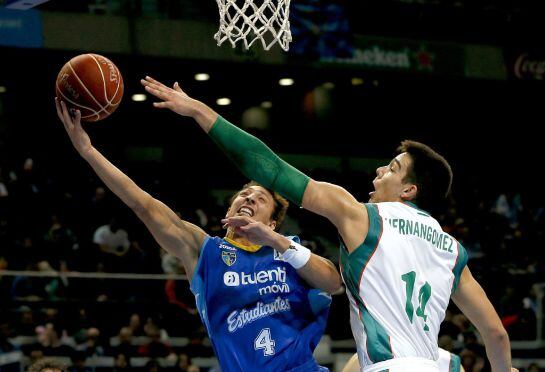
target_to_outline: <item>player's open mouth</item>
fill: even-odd
[[[249,217],[253,217],[254,213],[250,208],[246,207],[241,207],[238,211],[237,213],[240,214],[247,215]]]

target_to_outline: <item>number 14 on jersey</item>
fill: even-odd
[[[411,323],[413,323],[414,311],[414,307],[412,301],[412,297],[414,290],[414,286],[416,278],[416,275],[415,271],[411,271],[402,275],[401,278],[406,284],[406,301],[405,310],[409,319]],[[424,320],[424,330],[429,332],[429,328],[426,323],[427,319],[427,315],[425,313],[425,309],[429,299],[431,296],[431,286],[427,281],[419,290],[418,298],[419,306],[416,311],[416,315]]]

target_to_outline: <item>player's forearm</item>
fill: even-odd
[[[328,293],[332,294],[338,291],[342,285],[340,275],[333,264],[326,259],[315,254],[312,254],[306,265],[296,271],[310,286],[323,290]]]
[[[192,116],[193,118],[206,133],[209,133],[213,126],[219,116],[218,113],[208,106],[200,101],[194,100],[193,109],[194,107],[194,112]]]
[[[502,371],[511,372],[511,357],[509,337],[507,333],[503,327],[500,327],[492,331],[481,332],[485,345],[488,358],[491,364],[492,370],[494,372],[504,372]]]
[[[306,264],[297,270],[298,275],[306,281],[311,286],[322,290],[330,294],[338,291],[342,285],[340,275],[334,265],[328,260],[315,254],[311,254]],[[271,245],[276,250],[281,253],[285,253],[290,247],[291,241],[285,237],[278,234],[278,236]]]
[[[150,195],[137,186],[132,180],[116,167],[97,150],[95,148],[91,148],[82,155],[84,158],[91,166],[95,172],[111,191],[115,194],[129,207],[136,212],[137,212],[145,208],[146,204],[152,199]]]
[[[293,202],[300,206],[307,186],[310,178],[278,157],[272,150],[261,141],[255,137],[238,128],[221,117],[218,117],[213,126],[209,132],[210,136],[216,143],[237,166],[245,176],[279,193]]]

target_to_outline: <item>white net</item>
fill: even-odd
[[[247,50],[257,41],[261,42],[264,49],[268,50],[276,43],[286,51],[289,49],[289,44],[292,40],[289,21],[289,10],[290,0],[216,0],[219,8],[220,22],[219,30],[214,37],[219,45],[222,45],[227,39],[234,48],[240,41]]]

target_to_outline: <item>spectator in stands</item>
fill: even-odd
[[[72,365],[69,369],[69,372],[91,372],[94,370],[90,367],[86,367],[85,365],[86,357],[85,352],[81,351],[76,351],[71,355],[71,359]]]
[[[175,356],[170,346],[161,341],[161,335],[160,330],[157,326],[153,326],[148,329],[147,334],[150,340],[146,345],[141,346],[138,350],[139,356],[154,358],[162,358],[169,357],[173,358]]]
[[[23,305],[18,308],[17,311],[20,314],[14,325],[16,335],[27,336],[35,336],[35,330],[37,323],[36,323],[34,314],[32,310],[29,306]]]
[[[44,299],[48,297],[46,290],[46,285],[50,282],[44,278],[25,276],[15,276],[12,283],[11,293],[13,300],[34,301]],[[36,262],[29,262],[26,267],[26,271],[42,271],[41,269],[45,268],[45,264],[40,265]]]
[[[127,231],[121,228],[117,219],[115,217],[111,219],[109,224],[101,226],[95,231],[93,238],[93,242],[99,246],[101,254],[100,257],[102,261],[105,265],[107,270],[120,271],[116,270],[122,262],[119,258],[125,256],[128,252],[130,248],[130,243]]]
[[[66,366],[62,363],[51,358],[45,358],[35,362],[28,368],[28,372],[67,372]]]
[[[151,337],[150,338],[154,336],[154,335],[157,330],[159,331],[160,339],[162,341],[168,341],[169,337],[168,333],[167,332],[164,328],[160,327],[159,325],[153,316],[148,316],[146,320],[146,322],[144,326],[144,331],[146,335],[146,336]]]
[[[213,355],[211,348],[204,345],[204,340],[206,333],[203,326],[201,325],[198,331],[195,332],[190,336],[188,345],[183,347],[182,352],[186,353],[192,357],[208,357]]]
[[[200,372],[200,368],[197,366],[193,364],[188,367],[187,372]]]
[[[84,357],[103,356],[105,355],[103,347],[99,344],[100,336],[100,332],[98,328],[92,327],[87,329],[85,342],[77,346],[76,350],[83,352]]]
[[[527,372],[540,372],[541,370],[538,365],[537,363],[533,363],[529,365],[527,369]]]
[[[47,323],[43,329],[40,333],[39,337],[39,341],[42,345],[44,347],[43,351],[45,356],[67,356],[69,357],[73,355],[74,349],[66,343],[63,340],[64,329],[60,325],[58,321],[53,323]]]
[[[444,334],[438,338],[438,344],[439,348],[441,348],[452,353],[454,353],[454,342],[451,336],[449,335]]]
[[[483,358],[478,356],[471,350],[465,349],[459,355],[461,359],[461,363],[465,371],[477,372],[481,372],[485,366],[485,362]]]
[[[187,372],[192,363],[190,358],[188,354],[184,353],[180,353],[177,357],[177,360],[175,365],[172,369],[173,372]]]
[[[5,323],[1,323],[3,324],[0,324],[0,354],[9,352],[17,350],[17,348],[10,342],[8,338],[10,334],[9,324]]]
[[[144,371],[147,372],[157,372],[161,371],[161,368],[157,360],[151,360],[147,362],[144,368]]]
[[[132,336],[137,337],[145,335],[144,329],[142,324],[140,315],[137,313],[133,313],[130,318],[129,324],[129,328],[130,328],[132,332]]]
[[[57,214],[53,214],[51,217],[51,224],[44,238],[44,241],[46,245],[46,255],[45,259],[54,267],[58,270],[60,270],[61,262],[66,262],[71,269],[76,269],[79,267],[79,263],[77,259],[78,255],[79,245],[77,238],[71,229],[63,222],[61,217]]]
[[[133,357],[138,356],[138,350],[136,346],[132,344],[132,340],[133,336],[132,329],[129,327],[122,327],[118,335],[119,343],[120,344],[112,348],[112,352],[110,354],[115,356],[121,354],[129,358]]]
[[[28,355],[30,359],[30,363],[32,364],[44,358],[43,349],[40,344],[34,344],[26,350],[28,350]]]
[[[120,353],[115,356],[114,366],[113,371],[115,372],[119,372],[126,371],[131,369],[130,360],[130,359],[127,355]]]

